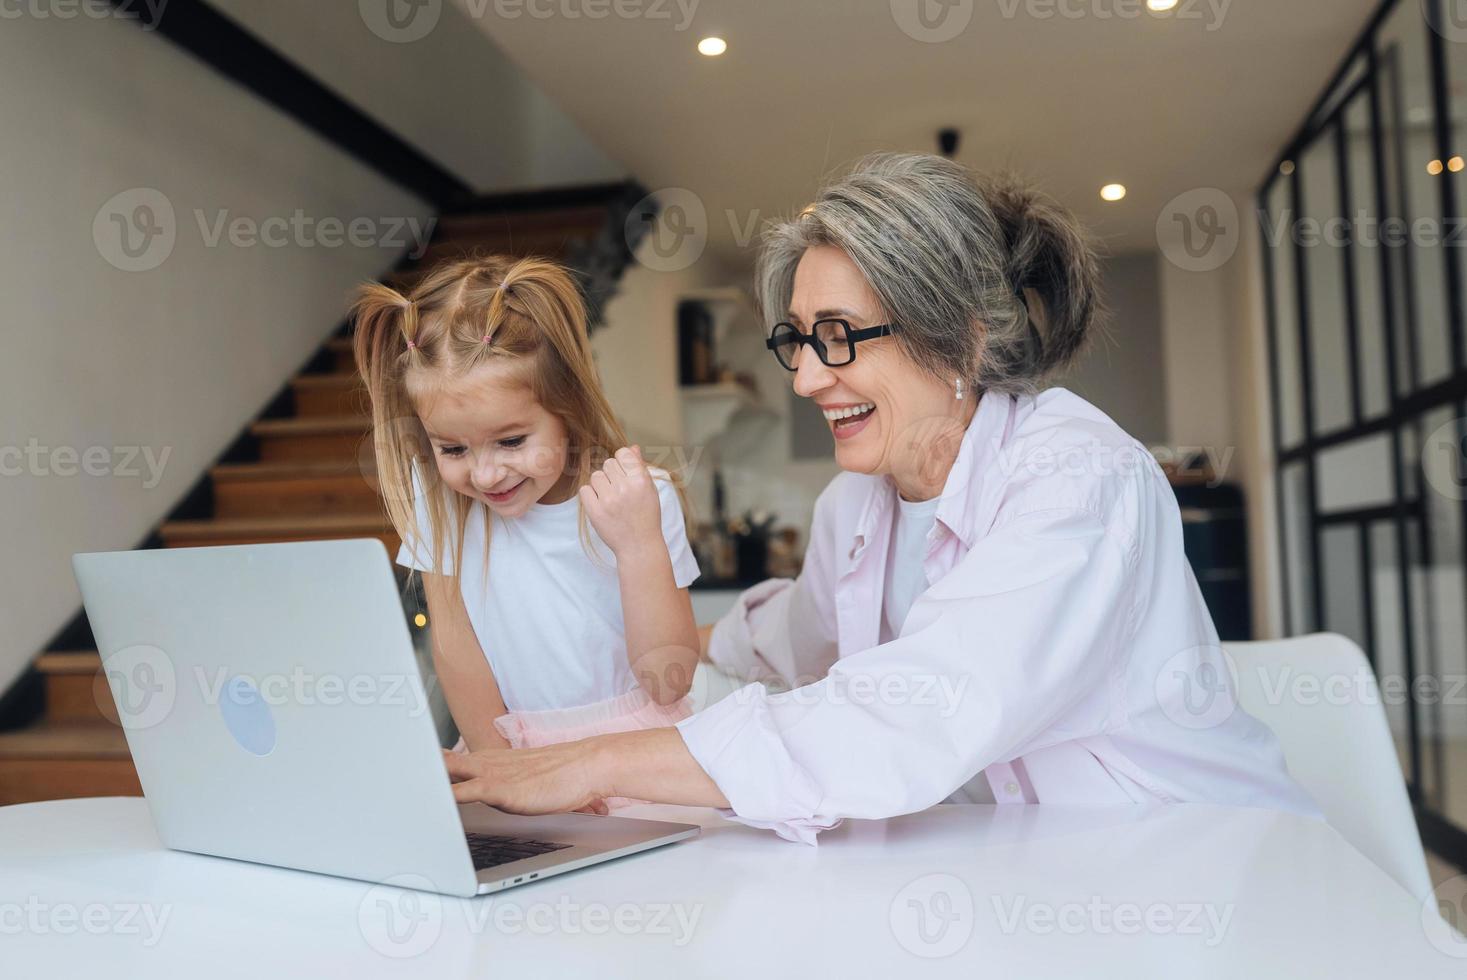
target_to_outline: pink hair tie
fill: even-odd
[[[486,344],[491,342],[491,335],[484,335],[481,342]]]
[[[418,345],[412,339],[407,340],[407,346],[409,350],[417,349]]]

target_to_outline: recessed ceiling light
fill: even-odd
[[[1124,185],[1117,183],[1112,183],[1101,187],[1100,194],[1105,201],[1118,201],[1125,197],[1127,191]]]
[[[1283,160],[1279,166],[1279,172],[1283,175],[1287,176],[1293,174],[1295,170],[1295,163],[1291,160]]]
[[[1433,159],[1428,163],[1426,168],[1428,173],[1433,176],[1438,175],[1443,172],[1443,165],[1441,160],[1437,159]]]
[[[711,36],[702,39],[698,44],[698,48],[699,52],[706,56],[717,56],[723,54],[727,48],[726,42],[721,38],[715,36]]]
[[[1453,156],[1446,162],[1447,169],[1454,173],[1461,172],[1467,164],[1464,164],[1464,159],[1460,156]]]
[[[1169,10],[1176,6],[1178,0],[1147,0],[1148,9],[1159,12]]]

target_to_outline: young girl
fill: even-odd
[[[455,262],[436,269],[406,296],[379,283],[363,286],[353,311],[356,361],[371,396],[378,478],[391,521],[404,541],[397,562],[422,572],[433,630],[435,667],[466,749],[535,747],[607,733],[670,725],[690,715],[686,695],[697,663],[698,638],[686,589],[699,573],[687,541],[680,493],[663,471],[649,470],[613,416],[592,363],[582,298],[566,270],[548,260],[493,257]]]

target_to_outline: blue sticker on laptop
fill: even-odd
[[[246,677],[234,676],[225,683],[220,702],[220,710],[227,728],[236,742],[247,751],[258,756],[266,756],[274,749],[276,741],[276,729],[273,713],[254,683]]]

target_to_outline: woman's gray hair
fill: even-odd
[[[1098,261],[1084,231],[1069,212],[1012,177],[978,177],[950,159],[924,154],[880,153],[861,159],[850,173],[823,187],[815,201],[793,218],[765,230],[756,270],[756,292],[768,325],[788,317],[796,266],[807,248],[836,245],[850,257],[883,305],[882,317],[897,325],[896,340],[914,362],[950,383],[958,377],[982,390],[1018,393],[1036,392],[1047,375],[1065,366],[1082,347],[1101,310]]]

